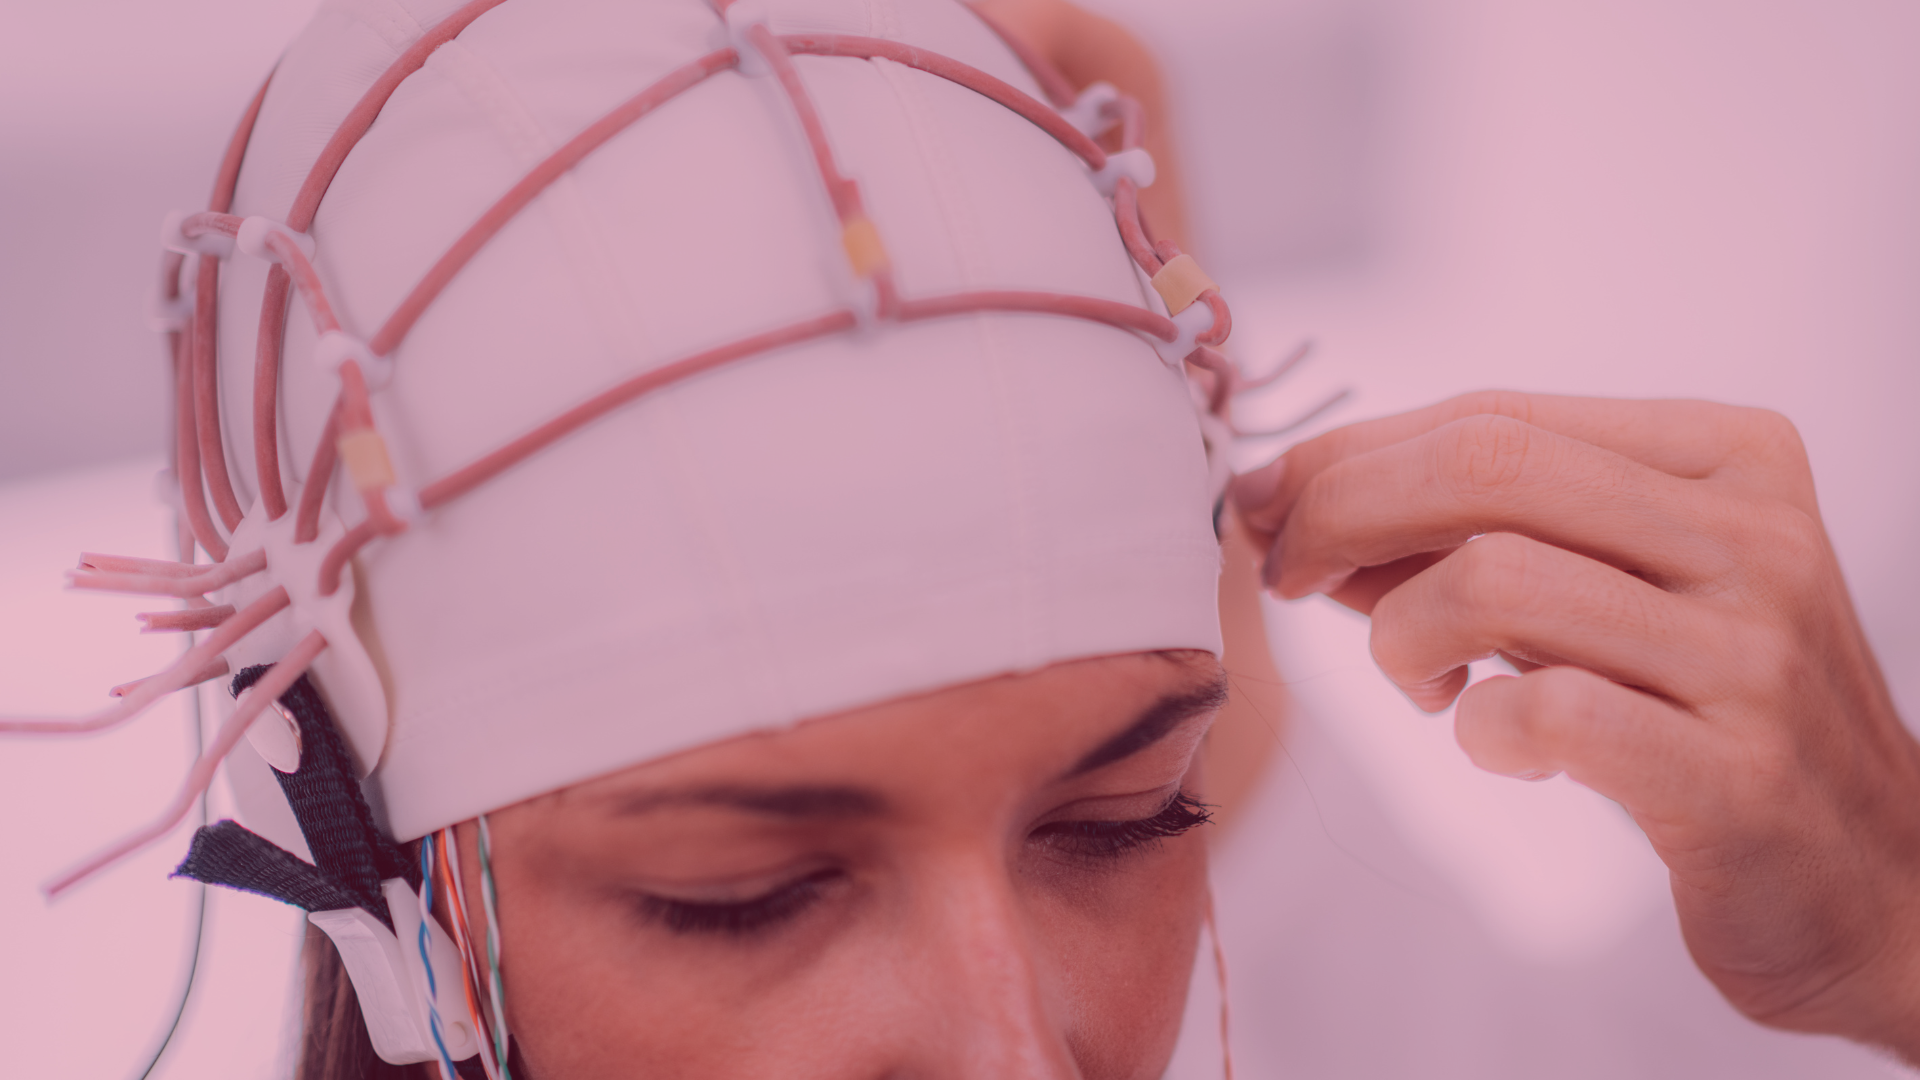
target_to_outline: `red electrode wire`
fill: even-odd
[[[348,561],[370,541],[402,532],[411,513],[433,510],[638,397],[729,363],[856,329],[871,317],[901,323],[990,312],[1046,314],[1098,322],[1169,344],[1181,339],[1181,325],[1149,308],[1100,298],[1038,291],[985,290],[910,299],[895,294],[884,244],[866,214],[858,184],[843,173],[793,55],[891,61],[973,90],[1041,128],[1096,173],[1109,168],[1112,156],[1056,111],[1011,84],[958,61],[895,41],[841,34],[776,35],[759,23],[746,25],[738,41],[761,56],[790,104],[842,230],[843,247],[857,278],[872,283],[873,311],[835,310],[703,350],[619,382],[409,495],[396,485],[373,414],[369,379],[380,374],[422,314],[484,246],[556,180],[632,124],[742,60],[735,47],[716,50],[682,65],[601,117],[525,174],[437,259],[363,347],[352,339],[330,338],[341,386],[298,493],[293,541],[314,543],[333,472],[344,461],[367,514],[327,551],[319,568],[319,594],[333,595]],[[88,554],[71,577],[74,587],[180,597],[188,608],[140,616],[146,631],[210,631],[207,638],[158,675],[116,687],[121,700],[91,717],[0,719],[0,732],[67,733],[98,730],[129,720],[166,693],[227,673],[224,651],[292,602],[278,586],[237,611],[204,595],[269,568],[262,548],[231,558],[219,525],[233,531],[244,519],[227,467],[219,410],[217,302],[220,260],[246,229],[269,226],[247,249],[271,259],[257,335],[252,407],[254,460],[263,510],[274,521],[289,510],[278,451],[277,399],[288,307],[297,296],[320,335],[345,335],[304,238],[335,175],[401,84],[437,49],[504,0],[473,0],[436,25],[400,55],[360,98],[312,164],[282,225],[248,222],[229,212],[241,165],[268,87],[257,92],[228,145],[207,211],[179,220],[180,238],[199,255],[169,254],[163,264],[162,300],[176,382],[175,470],[184,520],[214,567]],[[52,884],[59,891],[172,828],[248,724],[326,648],[318,633],[306,636],[253,688],[198,763],[168,816]],[[1231,319],[1217,288],[1207,288],[1190,302],[1207,304],[1213,320],[1185,361],[1207,378],[1209,405],[1217,415],[1246,380],[1212,346],[1226,339]],[[1150,278],[1181,257],[1177,245],[1155,241],[1141,218],[1136,180],[1121,174],[1112,187],[1116,224],[1128,254]],[[1076,102],[1072,85],[1014,37],[992,27],[1029,69],[1056,108]],[[1124,96],[1104,105],[1106,122],[1118,119],[1122,151],[1137,151],[1144,136],[1144,112]],[[192,318],[180,327],[181,275],[196,265]]]
[[[989,98],[1042,129],[1096,170],[1106,166],[1107,154],[1095,142],[1060,116],[1058,112],[995,76],[955,60],[904,43],[877,38],[832,34],[800,34],[781,36],[779,40],[791,54],[871,59],[884,59],[940,77]]]

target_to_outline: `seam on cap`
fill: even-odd
[[[554,181],[534,200],[534,207],[542,212],[563,250],[575,293],[593,317],[611,375],[622,373],[628,363],[655,355],[633,298],[636,294],[593,225],[592,207],[571,170]],[[423,66],[453,86],[486,118],[503,148],[521,169],[531,169],[557,150],[559,145],[496,68],[458,38],[438,48]]]

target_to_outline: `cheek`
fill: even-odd
[[[1206,902],[1207,849],[1204,834],[1194,833],[1164,842],[1136,870],[1120,874],[1096,888],[1062,890],[1059,899],[1042,907],[1042,941],[1054,942],[1069,1009],[1069,1045],[1086,1078],[1159,1078],[1172,1054],[1178,1036]]]
[[[782,1019],[807,1010],[804,991],[832,961],[834,926],[803,921],[795,932],[770,937],[764,947],[723,944],[710,937],[672,935],[648,925],[620,900],[537,873],[513,876],[501,872],[502,969],[510,1024],[532,1074],[540,1080],[666,1080],[736,1075],[780,1075],[780,1067],[762,1058],[812,1052],[788,1038],[769,1037]]]

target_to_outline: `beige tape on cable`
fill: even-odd
[[[1207,290],[1217,288],[1216,284],[1201,268],[1196,260],[1190,254],[1181,254],[1166,263],[1151,279],[1151,285],[1164,301],[1170,314],[1177,314],[1189,307]]]

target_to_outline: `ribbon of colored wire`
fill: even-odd
[[[510,1080],[510,1036],[503,1004],[502,984],[498,954],[500,935],[496,911],[497,899],[492,867],[490,831],[486,816],[482,814],[477,817],[479,837],[478,850],[482,876],[482,899],[487,920],[485,947],[489,978],[489,999],[496,1022],[494,1029],[495,1051],[505,1080]]]
[[[429,947],[429,924],[433,917],[431,910],[434,848],[434,835],[429,833],[422,841],[421,851],[422,881],[419,897],[420,923],[417,936],[417,946],[425,974],[428,993],[430,1032],[439,1055],[444,1080],[460,1080],[444,1041],[442,1021],[438,1007],[436,980]]]
[[[490,1080],[500,1080],[501,1074],[495,1060],[489,1025],[485,1020],[479,1003],[485,993],[480,988],[481,975],[467,918],[467,905],[455,831],[449,828],[440,831],[439,867],[448,899],[455,940],[461,955],[465,977],[462,985],[469,1013],[476,1032],[480,1034],[481,1054],[483,1068]]]

